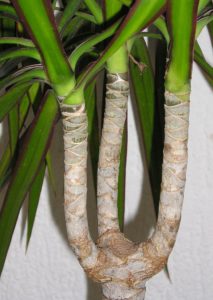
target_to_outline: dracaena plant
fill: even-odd
[[[28,216],[27,245],[30,239],[46,166],[54,183],[51,160],[49,149],[55,124],[61,117],[63,124],[64,152],[64,205],[68,239],[71,247],[87,275],[102,285],[103,299],[144,299],[147,280],[164,268],[174,245],[180,222],[186,176],[191,72],[193,57],[202,69],[209,83],[213,84],[213,69],[206,61],[196,40],[203,27],[208,25],[212,33],[212,2],[205,0],[112,0],[106,0],[101,3],[91,0],[66,0],[56,7],[56,1],[40,0],[11,0],[10,3],[0,2],[1,32],[0,42],[1,46],[1,82],[0,119],[8,118],[9,141],[1,158],[0,171],[0,187],[8,186],[1,211],[0,220],[0,270],[2,272],[19,211],[27,194],[29,203]],[[136,243],[126,238],[122,232],[123,224],[125,181],[125,162],[127,130],[125,126],[130,85],[130,79],[140,118],[153,197],[158,217],[155,231],[147,241]],[[87,150],[90,149],[97,196],[98,240],[94,242],[89,233],[86,208],[87,196]],[[101,84],[105,99],[105,107],[102,122],[100,143],[97,128],[96,94],[94,88]],[[149,51],[144,40],[146,36],[157,39],[157,47],[155,76],[152,69]],[[105,69],[105,82],[99,81],[99,72]],[[25,122],[29,113],[34,116],[30,124]],[[165,89],[165,118],[162,108]],[[155,32],[148,30],[150,26],[155,27]],[[154,93],[156,85],[158,93]]]

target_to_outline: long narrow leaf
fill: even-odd
[[[88,8],[91,12],[99,25],[100,24],[103,22],[103,14],[101,8],[97,2],[96,0],[84,0],[84,1]],[[114,4],[113,2],[113,4],[112,7]]]
[[[45,157],[52,134],[58,109],[57,103],[53,93],[49,92],[46,96],[40,110],[39,110],[30,130],[25,138],[22,151],[20,151],[20,155],[18,159],[18,162],[15,168],[10,185],[9,185],[3,207],[0,216],[0,239],[1,243],[0,252],[0,273],[1,273],[4,265],[7,253],[18,216],[22,204],[26,195],[29,190],[38,171],[42,161]]]
[[[38,173],[35,178],[31,186],[29,191],[28,206],[28,218],[27,231],[27,235],[26,248],[28,247],[30,240],[32,232],[36,214],[40,196],[41,191],[43,183],[45,172],[46,166],[44,162],[43,162],[39,169]]]
[[[98,120],[96,104],[96,81],[94,81],[87,87],[84,94],[87,113],[88,121],[88,130],[89,146],[91,158],[93,175],[93,179],[96,187],[97,173],[98,160],[99,152],[99,137]]]
[[[56,177],[54,171],[52,159],[51,153],[52,152],[48,151],[46,156],[45,159],[47,167],[49,179],[50,179],[50,184],[55,195],[56,195]]]
[[[25,83],[11,88],[0,97],[0,122],[5,116],[20,99],[26,92],[32,83]]]
[[[197,21],[196,30],[196,40],[198,36],[199,36],[203,29],[205,27],[210,23],[213,21],[213,9],[210,14],[211,15],[205,16]]]
[[[14,146],[11,147],[10,145],[12,143],[8,143],[2,156],[0,162],[0,181],[2,184],[0,184],[0,188],[5,181],[5,178],[7,178],[6,174],[8,173],[9,168],[11,165],[13,158],[14,151],[13,152],[11,148],[14,150]],[[18,119],[19,123],[18,125],[19,133],[22,129],[29,109],[29,101],[27,96],[25,94],[24,96],[20,101],[19,109],[18,114]]]
[[[19,133],[19,120],[18,109],[18,105],[17,105],[13,107],[13,109],[9,112],[8,125],[9,129],[10,141],[11,154],[13,157],[13,155],[15,151],[18,139]]]
[[[33,48],[17,48],[13,49],[7,50],[3,52],[1,52],[0,58],[0,62],[2,62],[11,58],[23,57],[32,58],[39,61],[40,63],[41,59],[40,56],[37,50]]]
[[[155,100],[155,95],[154,76],[150,59],[149,54],[145,42],[142,38],[136,40],[133,46],[132,51],[133,56],[139,64],[144,64],[144,69],[142,73],[136,63],[130,60],[130,72],[133,90],[134,98],[135,98],[143,137],[145,151],[147,164],[152,192],[156,213],[158,208],[160,190],[161,172],[161,162],[162,143],[159,143],[161,133],[160,129],[159,120],[157,117],[158,114],[157,107]],[[156,135],[154,134],[157,129],[158,131]]]
[[[204,73],[205,76],[210,85],[213,86],[213,67],[206,61],[201,49],[197,41],[195,44],[195,48],[194,59],[196,63],[197,63]]]
[[[116,52],[126,41],[139,31],[144,29],[148,24],[159,16],[165,8],[167,0],[154,0],[150,2],[149,0],[136,0],[134,5],[131,8],[127,16],[122,23],[117,33],[109,45],[98,60],[89,68],[86,71],[79,79],[78,86],[84,85],[91,80],[93,76],[97,73],[110,56]]]
[[[82,1],[83,0],[71,0],[73,1],[69,1],[64,10],[63,14],[61,18],[58,26],[58,30],[61,31],[64,26],[71,20],[75,13],[78,9]]]
[[[74,79],[72,76],[71,68],[70,67],[59,37],[53,12],[50,1],[46,0],[36,0],[31,1],[27,0],[11,0],[17,12],[25,26],[33,41],[37,47],[40,52],[42,58],[50,81],[53,85],[57,93],[61,96],[63,96],[70,92],[73,87],[74,83]],[[31,13],[34,12],[40,12],[38,13]]]
[[[0,44],[15,44],[25,46],[30,48],[30,47],[34,48],[35,46],[32,42],[31,40],[23,38],[15,37],[2,37],[4,38],[0,38]]]
[[[118,191],[117,200],[118,214],[118,218],[119,222],[120,230],[123,231],[124,225],[125,202],[125,197],[126,177],[126,166],[127,146],[127,135],[128,137],[127,130],[127,124],[126,122],[124,129],[120,157],[119,173],[118,180]]]
[[[101,33],[94,36],[93,36],[78,46],[72,53],[69,58],[70,63],[73,70],[74,70],[78,61],[81,56],[87,52],[91,51],[92,47],[96,45],[109,37],[114,34],[120,23],[120,21],[117,22],[105,30]]]
[[[35,80],[47,81],[46,75],[42,67],[40,65],[38,66],[32,66],[32,69],[28,67],[26,68],[24,68],[4,78],[0,83],[0,89],[2,88],[6,88],[9,86],[16,84],[16,85],[19,84],[30,82],[30,81]]]
[[[11,5],[2,1],[0,1],[0,17],[4,17],[11,18],[15,20],[18,20],[18,17],[15,10],[14,9]]]

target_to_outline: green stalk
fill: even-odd
[[[50,1],[44,0],[11,0],[19,16],[23,22],[27,30],[40,53],[50,82],[52,85],[58,96],[64,97],[70,93],[74,86],[75,82],[74,76],[72,72],[67,58],[61,43],[57,29]],[[38,13],[31,13],[33,12],[40,12]]]
[[[99,71],[112,55],[122,47],[127,41],[129,39],[135,34],[139,31],[144,29],[147,26],[160,15],[165,8],[167,1],[165,0],[152,0],[150,3],[150,0],[136,0],[134,4],[131,8],[129,12],[119,28],[117,33],[112,40],[98,60],[83,73],[78,79],[77,86],[81,86],[84,87],[95,75]]]
[[[184,93],[190,91],[189,83],[191,75],[191,71],[193,56],[194,41],[196,20],[196,16],[195,12],[197,9],[198,1],[190,0],[187,1],[183,0],[169,0],[168,4],[169,8],[169,19],[171,42],[170,57],[170,61],[168,65],[165,85],[167,90],[174,93]]]
[[[128,70],[128,55],[127,53],[126,46],[124,45],[116,51],[112,56],[108,58],[106,65],[107,65],[107,69],[109,73],[126,73]],[[120,0],[115,0],[112,6],[111,0],[105,0],[105,20],[107,21],[115,17],[119,13],[122,8],[122,4]]]

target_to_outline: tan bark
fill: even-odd
[[[64,178],[64,205],[66,225],[69,243],[84,268],[92,267],[95,264],[97,256],[97,249],[90,236],[88,228],[86,205],[87,189],[87,140],[88,136],[87,129],[87,118],[84,104],[75,106],[61,105],[61,109],[64,134],[64,163],[65,167]]]
[[[188,97],[189,100],[189,94],[176,95],[166,92],[165,119],[165,133],[164,150],[163,165],[160,204],[159,209],[159,216],[155,232],[151,239],[151,243],[157,250],[158,255],[168,257],[173,247],[180,222],[186,177],[187,159],[188,126],[189,122],[189,101],[185,101]]]
[[[122,74],[107,74],[106,95],[105,110],[100,149],[98,169],[98,190],[97,188],[98,196],[98,224],[99,236],[109,230],[119,230],[118,215],[117,206],[118,178],[120,155],[122,140],[123,129],[126,118],[127,103],[129,92],[129,85],[126,73]]]
[[[65,213],[69,240],[87,275],[97,282],[102,283],[103,298],[108,300],[129,299],[144,299],[146,281],[161,270],[164,266],[174,245],[180,222],[186,176],[189,106],[189,94],[176,95],[166,92],[165,119],[165,134],[163,168],[159,214],[155,232],[148,241],[140,243],[134,243],[126,238],[119,230],[117,219],[117,187],[119,160],[119,153],[121,145],[121,139],[126,113],[127,89],[128,85],[124,84],[124,91],[114,92],[115,86],[113,82],[113,86],[108,86],[107,100],[109,103],[106,107],[104,126],[103,130],[98,174],[99,178],[98,190],[99,238],[95,246],[89,236],[86,213],[86,176],[87,128],[86,117],[83,107],[79,106],[71,112],[67,112],[67,107],[62,109],[64,128],[65,156]],[[119,95],[120,99],[116,102],[115,95]],[[121,80],[121,76],[116,76],[116,80]],[[115,76],[109,79],[114,80]]]

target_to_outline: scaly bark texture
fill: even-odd
[[[120,156],[122,141],[122,136],[126,117],[128,94],[129,96],[129,83],[127,79],[127,73],[120,74],[118,73],[107,73],[105,112],[100,149],[98,171],[98,224],[99,236],[109,230],[119,230],[117,203],[118,183],[118,179]]]
[[[165,112],[165,130],[164,151],[162,177],[161,192],[159,211],[159,215],[156,229],[154,234],[151,239],[151,242],[157,250],[158,255],[168,257],[172,249],[175,242],[176,236],[179,226],[181,215],[181,210],[183,201],[185,184],[186,178],[187,158],[188,127],[189,123],[189,93],[181,94],[172,94],[167,91],[165,94],[166,99]]]
[[[124,111],[126,116],[126,102],[119,101],[119,106],[110,103],[106,110],[102,146],[105,150],[100,154],[99,177],[99,202],[99,217],[106,218],[105,220],[99,220],[99,237],[95,246],[91,240],[88,230],[86,212],[86,175],[87,129],[86,117],[83,107],[79,106],[72,112],[62,109],[64,127],[65,155],[65,213],[69,240],[87,275],[95,281],[102,284],[103,300],[116,300],[120,299],[127,300],[143,300],[145,296],[145,289],[146,281],[161,270],[165,265],[174,245],[180,222],[186,175],[189,107],[189,93],[179,95],[166,92],[165,119],[165,137],[162,182],[159,215],[155,231],[151,238],[145,242],[139,243],[134,243],[126,238],[119,230],[116,215],[117,209],[116,205],[117,183],[119,160],[118,146],[122,137],[120,115],[123,125],[125,120]],[[114,90],[110,87],[107,98],[116,102]],[[125,84],[124,89],[126,98],[127,85]],[[115,119],[118,113],[119,121]]]
[[[91,239],[88,228],[86,205],[87,189],[87,140],[88,136],[87,127],[87,118],[84,104],[82,105],[61,105],[61,110],[63,123],[64,137],[64,162],[65,166],[64,179],[64,204],[65,216],[68,238],[70,245],[84,268],[92,267],[96,261],[97,250]]]

